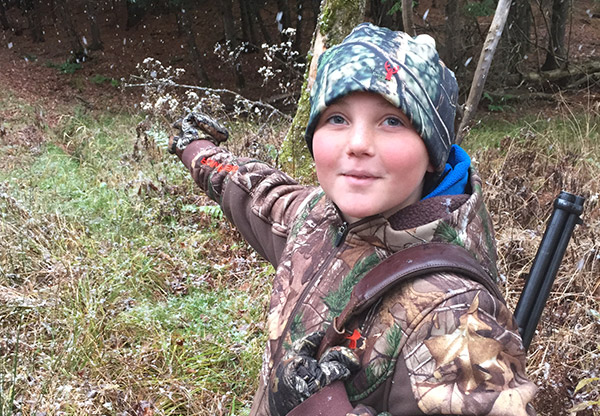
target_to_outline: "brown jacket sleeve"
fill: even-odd
[[[246,158],[238,158],[221,147],[216,147],[209,142],[201,140],[190,143],[180,157],[184,165],[189,169],[193,179],[208,196],[220,205],[225,215],[236,227],[252,247],[272,264],[277,265],[284,247],[288,234],[298,212],[315,189],[299,185],[288,176],[264,163]]]

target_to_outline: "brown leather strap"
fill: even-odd
[[[321,355],[328,347],[339,344],[343,341],[345,333],[344,325],[349,318],[364,311],[394,286],[402,282],[428,274],[439,272],[445,272],[456,273],[481,284],[492,294],[504,303],[503,297],[496,284],[490,276],[468,251],[460,246],[444,243],[429,243],[411,247],[396,253],[386,259],[366,274],[354,288],[349,301],[339,316],[335,318],[327,330],[318,352],[317,356]]]
[[[301,403],[286,415],[289,416],[345,416],[348,412],[352,411],[353,407],[350,403],[343,381],[336,381],[331,384],[324,387]]]

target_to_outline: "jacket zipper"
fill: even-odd
[[[297,314],[298,310],[312,287],[313,287],[315,282],[322,274],[322,272],[332,259],[339,252],[339,248],[346,239],[350,230],[363,223],[370,221],[373,217],[368,217],[349,225],[347,221],[343,221],[336,234],[334,245],[335,249],[331,252],[318,270],[313,276],[310,282],[307,284],[291,312],[286,323],[284,330],[281,335],[275,354],[279,354],[284,342],[285,335],[288,331],[295,315]],[[342,216],[338,208],[338,212],[341,218]]]
[[[345,221],[344,221],[338,230],[336,238],[334,244],[335,247],[339,247],[345,239],[349,231],[349,224]]]
[[[339,247],[347,236],[350,228],[349,224],[345,220],[337,231],[334,245],[336,249],[331,251],[326,259],[321,266],[313,276],[310,282],[306,285],[287,320],[285,328],[280,337],[277,348],[274,352],[275,354],[279,355],[286,335],[289,330],[291,324],[300,307],[310,290],[314,285],[315,281],[322,275],[322,271],[328,266],[332,258],[336,256],[339,251]]]

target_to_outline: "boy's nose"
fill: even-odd
[[[348,154],[355,155],[368,155],[372,154],[373,150],[372,145],[372,132],[370,132],[368,128],[361,126],[354,126],[351,130],[349,139],[348,140],[347,150]]]

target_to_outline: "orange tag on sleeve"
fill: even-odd
[[[357,342],[361,337],[361,335],[357,328],[355,329],[353,333],[350,335],[346,335],[346,337],[345,338],[350,340],[349,346],[347,346],[351,349],[356,349],[357,347]]]

